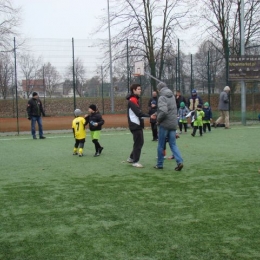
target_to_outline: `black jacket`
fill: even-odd
[[[100,130],[102,129],[102,125],[106,122],[103,119],[101,114],[97,111],[98,112],[92,113],[89,115],[85,117],[86,123],[86,125],[89,124],[89,127],[90,131]],[[93,127],[92,122],[97,123],[98,123],[98,125]]]
[[[134,94],[130,94],[125,98],[128,100],[128,104],[127,111],[128,121],[129,129],[132,131],[136,130],[140,130],[144,128],[144,121],[142,117],[149,117],[149,115],[142,112],[139,105],[139,96],[138,96]]]
[[[27,110],[28,118],[31,118],[33,116],[41,116],[41,115],[45,116],[45,114],[42,104],[43,103],[39,100],[41,99],[37,99],[31,98],[28,102],[27,106]]]

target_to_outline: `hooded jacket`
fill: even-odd
[[[176,101],[172,91],[167,87],[163,87],[160,91],[159,93],[160,95],[158,101],[157,118],[157,122],[166,129],[169,130],[177,130],[178,125],[177,114],[177,110]]]
[[[28,118],[31,118],[33,116],[41,116],[41,115],[45,116],[45,113],[43,108],[42,103],[40,99],[31,98],[28,102],[27,106],[27,110]]]
[[[129,129],[132,131],[136,130],[140,130],[144,128],[144,121],[142,117],[149,117],[149,115],[142,112],[140,108],[139,101],[139,96],[138,96],[134,94],[130,94],[125,98],[128,100],[128,104],[127,111],[128,121]]]
[[[220,110],[227,111],[229,110],[229,96],[227,92],[226,91],[222,91],[220,94],[219,99],[218,109]]]
[[[91,132],[92,131],[101,130],[102,129],[102,125],[105,123],[104,119],[103,119],[101,114],[97,111],[93,113],[92,113],[85,117],[86,123],[85,125],[89,124],[89,128]],[[96,126],[92,125],[91,122],[98,123],[98,125]]]

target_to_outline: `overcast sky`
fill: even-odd
[[[107,16],[107,0],[13,0],[15,7],[20,6],[22,9],[21,17],[22,17],[21,33],[26,37],[33,38],[72,39],[104,38],[108,37],[108,32],[104,32],[103,34],[95,35],[91,35],[95,30],[100,22],[98,18],[103,15]],[[186,53],[195,53],[198,47],[194,45],[194,39],[190,33],[184,32],[183,34],[179,35],[182,51]]]
[[[13,0],[14,6],[16,7],[20,6],[22,9],[21,17],[22,21],[21,31],[25,37],[36,38],[48,38],[69,39],[73,38],[78,39],[86,39],[90,37],[91,32],[93,32],[99,22],[98,17],[107,12],[107,0]]]

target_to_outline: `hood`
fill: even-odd
[[[134,94],[129,93],[128,95],[127,93],[126,100],[128,100],[132,97],[137,97],[135,98],[139,99],[139,96]]]
[[[161,89],[159,93],[161,96],[165,96],[169,98],[173,96],[173,92],[167,87],[165,87]]]

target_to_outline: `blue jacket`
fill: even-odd
[[[203,108],[204,114],[205,114],[203,118],[203,120],[208,120],[212,119],[212,112],[210,107],[206,108]]]

